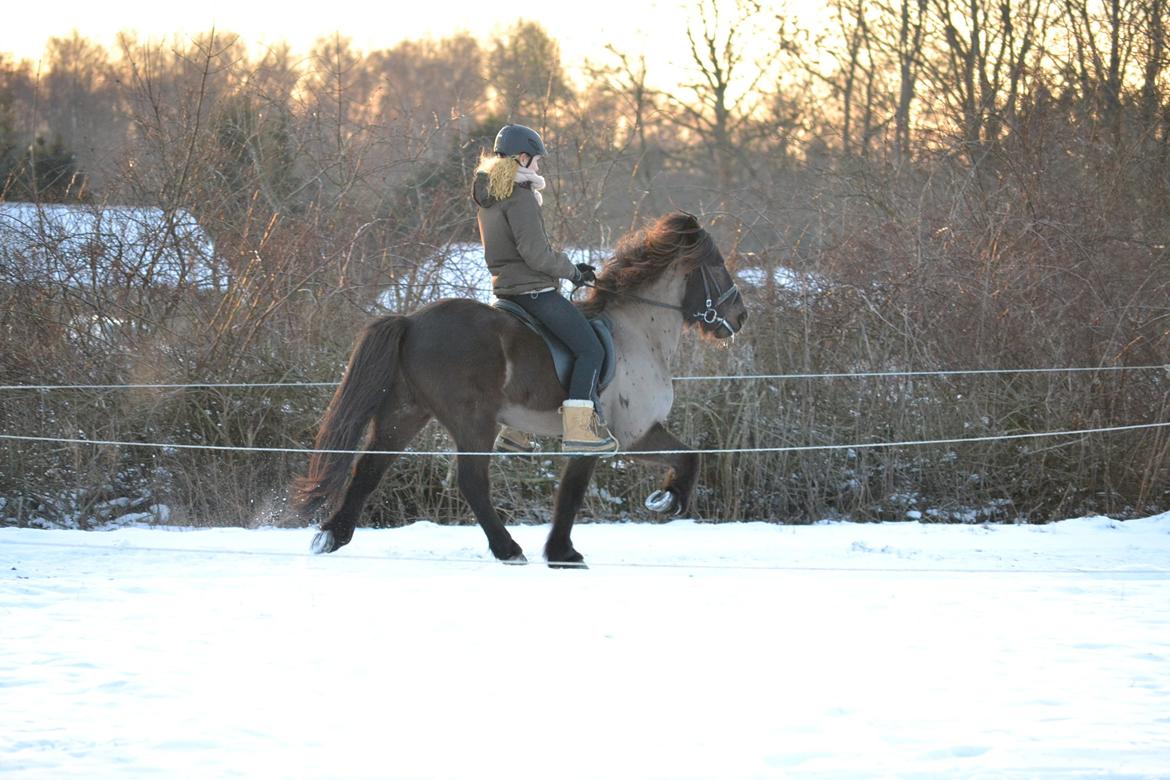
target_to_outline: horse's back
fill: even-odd
[[[451,359],[463,354],[487,357],[482,350],[495,351],[503,338],[508,338],[515,330],[514,320],[493,307],[471,299],[452,298],[439,300],[422,307],[408,316],[411,333],[411,343],[414,348],[434,351]]]
[[[564,397],[544,341],[513,316],[491,306],[469,299],[444,299],[428,304],[409,315],[409,334],[404,350],[414,385],[428,395],[459,395],[465,403],[496,402],[555,408]]]
[[[426,363],[448,363],[475,358],[477,363],[490,360],[497,351],[502,323],[489,306],[470,299],[443,299],[423,306],[407,316],[409,332],[406,348],[412,363],[420,360]]]

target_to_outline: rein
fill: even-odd
[[[700,265],[699,269],[704,286],[705,310],[689,314],[689,318],[701,320],[708,325],[719,324],[734,335],[736,331],[717,309],[740,294],[734,282],[726,291],[720,291],[706,266]],[[620,297],[626,298],[643,304],[680,312],[687,318],[687,311],[683,306],[665,303],[646,298],[630,293],[588,283],[582,283],[581,285]],[[712,286],[719,297],[713,299]]]
[[[685,310],[682,306],[670,304],[649,299],[626,292],[585,282],[577,286],[580,287],[586,287],[642,303],[648,305],[680,312],[685,314]]]

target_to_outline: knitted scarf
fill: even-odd
[[[486,172],[489,177],[489,195],[501,201],[511,196],[516,183],[529,183],[539,206],[543,204],[542,190],[546,187],[546,180],[531,169],[521,166],[516,158],[506,157],[485,157],[477,168],[477,172]]]

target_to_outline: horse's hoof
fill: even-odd
[[[311,544],[311,550],[312,554],[321,554],[335,552],[340,546],[336,542],[332,531],[324,530],[320,530],[315,536]]]
[[[546,552],[546,558],[549,568],[558,569],[589,569],[584,561],[584,557],[577,551],[571,547],[566,552],[554,553]]]
[[[652,493],[645,499],[644,504],[647,509],[656,513],[678,515],[681,511],[681,505],[676,494],[672,491],[667,489],[660,489]]]
[[[521,552],[517,552],[516,554],[510,557],[501,559],[502,562],[507,565],[524,565],[528,562],[526,556]]]
[[[493,556],[498,560],[506,564],[517,565],[527,564],[527,560],[523,553],[522,549],[511,537],[507,537],[504,541],[494,545],[489,543],[489,548]]]
[[[548,562],[548,567],[551,569],[571,569],[588,570],[589,567],[583,560],[578,562]]]

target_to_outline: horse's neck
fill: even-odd
[[[682,331],[683,313],[618,296],[605,310],[615,325],[615,329],[621,331],[621,340],[627,343],[634,341],[644,341],[648,354],[659,357],[664,366],[668,366],[678,348]],[[655,280],[630,292],[644,299],[676,306],[681,304],[685,286],[685,277],[680,273],[669,270]]]

